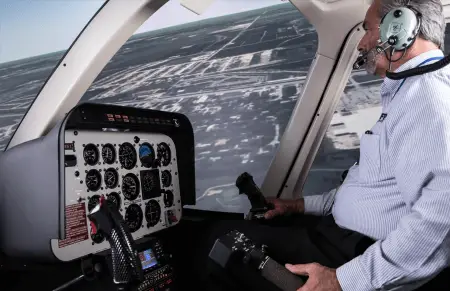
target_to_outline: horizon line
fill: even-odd
[[[289,3],[284,3],[276,4],[264,7],[230,14],[212,17],[207,18],[199,20],[192,21],[188,21],[182,24],[177,24],[169,26],[163,27],[158,28],[153,30],[149,30],[137,33],[135,32],[127,41],[127,42],[132,38],[136,36],[150,32],[157,32],[161,30],[173,28],[180,26],[202,22],[213,19],[226,17],[238,14],[245,13],[253,11],[266,9],[270,7],[289,4]],[[38,54],[11,60],[0,62],[0,65],[4,65],[15,62],[22,61],[30,60],[34,58],[42,57],[53,54],[63,53],[67,52],[71,45],[72,45],[79,35],[79,33],[77,36],[68,48],[54,51],[52,52]],[[84,29],[84,27],[80,32]],[[150,19],[151,15],[149,18]]]

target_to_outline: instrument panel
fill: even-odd
[[[81,130],[65,130],[65,208],[66,240],[51,240],[52,253],[60,260],[69,261],[90,254],[96,253],[108,249],[110,245],[100,233],[92,235],[92,227],[86,215],[104,198],[113,202],[123,217],[135,240],[176,224],[181,218],[182,205],[178,172],[177,154],[174,141],[168,136],[160,133]]]

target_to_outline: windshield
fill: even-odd
[[[53,70],[77,36],[105,1],[101,0],[79,1],[30,1],[2,0],[0,4],[0,138],[0,151],[4,150],[14,131],[46,80],[51,74]]]
[[[198,16],[181,6],[178,1],[170,1],[152,16],[118,52],[104,69],[80,101],[87,101],[184,113],[193,124],[195,137],[197,204],[196,209],[233,212],[246,212],[249,207],[248,199],[238,193],[235,183],[237,177],[244,172],[250,173],[261,186],[302,89],[317,48],[317,36],[315,30],[292,4],[276,0],[253,1],[243,0],[216,0],[204,15]]]

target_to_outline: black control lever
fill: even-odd
[[[295,275],[283,266],[274,260],[268,255],[267,246],[256,243],[238,231],[234,230],[217,239],[209,254],[209,258],[213,260],[217,264],[226,270],[231,270],[238,266],[235,264],[243,264],[248,266],[277,287],[277,290],[288,291],[293,291],[297,290],[304,285],[307,278]],[[256,282],[245,281],[246,285],[251,285]],[[268,285],[266,290],[273,290]],[[253,288],[256,286],[248,286]]]
[[[127,226],[121,215],[116,208],[114,203],[108,200],[101,199],[99,204],[92,210],[88,216],[91,222],[93,233],[99,232],[105,236],[111,247],[111,252],[113,271],[113,280],[119,291],[136,290],[144,278],[141,262],[135,249],[135,243]]]
[[[236,181],[236,185],[239,190],[239,194],[243,194],[247,195],[252,207],[246,219],[250,220],[255,219],[263,219],[265,213],[269,210],[274,209],[274,205],[267,202],[260,189],[255,183],[252,176],[249,173],[245,172],[239,176]]]

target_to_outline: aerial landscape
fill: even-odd
[[[291,4],[287,3],[270,7],[149,32],[133,36],[119,51],[101,73],[80,101],[96,102],[177,112],[188,116],[194,127],[196,147],[197,207],[203,209],[240,212],[249,205],[238,195],[234,184],[237,176],[246,171],[253,175],[257,183],[262,183],[304,84],[318,45],[316,31]],[[357,71],[352,74],[335,114],[330,128],[322,144],[304,189],[306,195],[330,190],[339,182],[341,173],[355,162],[359,155],[359,135],[378,118],[380,112],[379,87],[382,81],[361,71]],[[63,53],[58,53],[0,64],[0,150],[3,150],[22,117]],[[358,114],[367,115],[368,125],[352,122]]]

